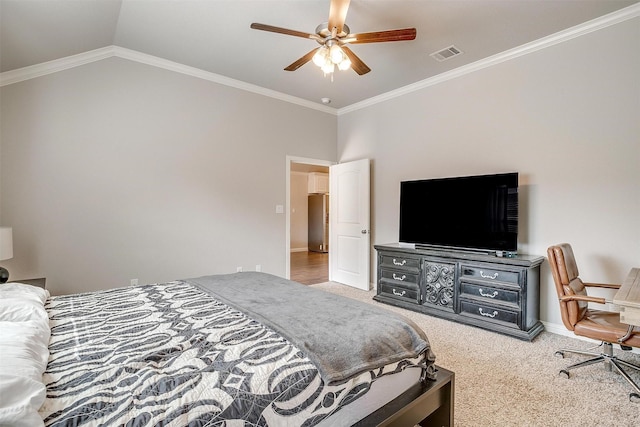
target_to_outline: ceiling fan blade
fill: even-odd
[[[271,25],[256,23],[251,23],[250,28],[264,31],[277,33],[316,40],[323,39],[317,35],[284,28],[272,26]]]
[[[301,67],[303,65],[312,60],[313,57],[318,49],[319,48],[316,48],[294,62],[285,68],[284,69],[284,70],[289,71],[294,71]]]
[[[415,28],[407,28],[405,29],[392,30],[354,34],[350,34],[346,37],[341,39],[341,42],[353,44],[372,43],[382,42],[415,40],[417,32]]]
[[[331,0],[330,8],[329,12],[328,29],[331,33],[335,27],[337,30],[337,34],[339,34],[343,31],[343,27],[345,22],[350,0]]]
[[[351,67],[357,74],[362,75],[367,73],[372,70],[352,51],[346,46],[341,46],[342,49],[351,62]]]

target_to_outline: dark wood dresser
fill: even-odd
[[[544,329],[539,319],[539,286],[540,266],[544,260],[542,256],[518,255],[509,258],[470,252],[433,249],[413,249],[396,244],[374,245],[377,252],[377,292],[374,299],[381,302],[471,325],[530,341]]]

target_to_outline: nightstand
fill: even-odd
[[[18,283],[22,283],[31,285],[45,289],[46,279],[47,278],[34,278],[32,279],[12,280],[13,281]]]

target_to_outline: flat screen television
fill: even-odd
[[[488,252],[500,251],[517,252],[518,214],[518,173],[510,173],[408,181],[400,182],[400,216],[399,239],[401,243],[411,243],[417,246],[431,246]]]

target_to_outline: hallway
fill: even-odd
[[[308,250],[303,252],[292,252],[290,260],[291,271],[290,274],[291,280],[307,285],[328,282],[328,261],[329,257],[328,253],[312,252]]]

